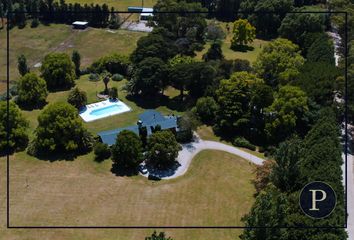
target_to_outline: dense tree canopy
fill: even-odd
[[[266,127],[265,129],[269,137],[274,141],[279,142],[283,140],[291,134],[297,130],[297,128],[302,126],[301,122],[303,116],[308,109],[308,98],[305,92],[298,87],[292,86],[287,85],[280,88],[278,93],[276,93],[274,101],[270,107],[266,108],[267,120]]]
[[[158,93],[166,87],[168,82],[168,68],[166,64],[160,58],[154,57],[148,57],[140,62],[135,68],[134,72],[133,77],[128,84],[128,88],[131,94],[137,94],[148,95],[152,96]]]
[[[262,51],[258,56],[254,66],[258,75],[264,79],[266,83],[273,87],[277,87],[278,83],[286,85],[285,84],[296,77],[299,73],[299,69],[304,63],[304,58],[300,54],[298,46],[294,44],[288,40],[284,39],[276,39],[264,47]]]
[[[9,102],[9,121],[7,121],[7,101],[0,101],[0,155],[5,154],[5,153],[10,154],[16,150],[20,150],[24,149],[27,145],[29,140],[27,130],[29,124],[22,115],[20,110],[14,102]],[[7,145],[7,132],[10,132],[9,139],[9,145]],[[9,123],[9,129],[7,129],[7,123]]]
[[[151,164],[158,168],[164,168],[170,166],[174,163],[178,155],[178,151],[181,150],[181,147],[176,140],[174,135],[171,131],[167,130],[165,131],[158,131],[154,133],[149,137],[147,145],[147,151],[146,156],[148,160],[149,164]]]
[[[41,70],[42,77],[43,77],[47,84],[48,90],[58,90],[67,89],[73,86],[74,84],[75,75],[74,66],[70,58],[67,54],[63,53],[51,53],[46,55],[42,63]]]
[[[207,123],[211,123],[215,122],[216,114],[219,108],[219,107],[215,100],[211,97],[203,97],[198,99],[196,105],[195,109],[196,113],[202,122]]]
[[[126,130],[124,130],[118,134],[116,139],[116,143],[112,147],[111,152],[112,150],[112,159],[114,163],[121,167],[129,169],[136,169],[139,164],[143,161],[143,152],[142,143],[138,135],[133,132]]]
[[[35,108],[40,107],[46,102],[46,98],[48,94],[47,88],[45,80],[39,77],[34,73],[28,73],[19,79],[18,84],[18,101],[22,106],[31,107]]]
[[[21,76],[23,76],[30,71],[29,67],[28,67],[26,58],[22,53],[18,58],[18,70]]]
[[[72,105],[62,102],[49,104],[40,114],[38,117],[38,126],[35,131],[35,147],[39,153],[44,153],[48,154],[53,152],[60,153],[75,153],[84,152],[91,149],[93,140],[91,135],[84,127],[77,113],[77,110]]]

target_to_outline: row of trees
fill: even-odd
[[[78,3],[71,3],[67,4],[64,0],[57,1],[47,0],[15,0],[13,1],[7,1],[0,5],[0,14],[2,19],[6,16],[10,17],[8,18],[11,27],[16,25],[20,28],[25,27],[27,19],[32,19],[31,27],[36,27],[40,21],[47,23],[61,23],[70,24],[74,21],[80,20],[84,21],[88,21],[90,26],[97,27],[105,27],[118,28],[120,23],[119,15],[112,13],[115,11],[114,8],[109,9],[107,4],[100,5],[98,4],[86,4],[82,5]]]
[[[281,143],[275,155],[275,162],[261,167],[258,170],[257,178],[258,193],[256,201],[249,214],[245,216],[243,220],[246,226],[263,226],[267,227],[292,226],[304,227],[313,226],[319,227],[338,226],[343,226],[345,213],[344,208],[344,191],[342,183],[342,174],[341,167],[342,163],[341,152],[341,147],[339,139],[340,133],[334,111],[327,109],[322,111],[320,118],[303,140],[295,136],[285,142]],[[303,214],[298,203],[299,194],[303,186],[310,182],[319,180],[330,184],[336,192],[338,201],[334,212],[329,216],[324,219],[318,220],[310,219]],[[346,239],[346,234],[344,228],[308,229],[303,229],[300,231],[293,228],[286,229],[276,228],[247,228],[240,237],[242,240],[269,239],[289,239],[293,240],[302,239]]]

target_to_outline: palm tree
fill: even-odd
[[[108,94],[108,84],[110,80],[110,78],[108,74],[103,78],[103,81],[105,85],[105,87],[104,94]]]

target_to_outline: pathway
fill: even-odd
[[[200,151],[209,149],[212,150],[218,150],[227,152],[241,157],[257,165],[261,165],[265,159],[260,158],[238,148],[229,145],[214,141],[205,141],[201,139],[196,135],[193,142],[186,144],[182,144],[182,150],[179,152],[176,165],[172,169],[165,171],[160,171],[153,169],[148,169],[149,173],[142,175],[146,177],[151,173],[152,175],[161,179],[172,179],[184,175],[187,171],[193,159]]]

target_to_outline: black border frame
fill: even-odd
[[[309,13],[322,14],[344,14],[345,23],[344,52],[344,63],[345,67],[344,72],[345,81],[344,102],[344,120],[345,126],[344,149],[345,157],[344,162],[345,166],[344,191],[345,198],[344,203],[345,212],[344,217],[344,226],[274,226],[270,227],[260,226],[63,226],[65,225],[57,226],[44,225],[42,226],[10,226],[10,158],[9,154],[6,154],[6,227],[8,229],[158,229],[156,228],[163,229],[264,229],[271,228],[284,229],[288,228],[291,229],[335,229],[342,228],[346,229],[348,225],[348,208],[347,204],[348,202],[347,198],[348,194],[347,183],[347,172],[348,168],[347,164],[348,154],[348,94],[348,62],[348,11],[289,11],[287,12],[280,12],[284,14]],[[10,46],[10,30],[8,20],[9,12],[7,13],[6,32],[7,51],[6,55],[7,67],[6,71],[7,75],[6,82],[7,86],[6,90],[7,90],[6,100],[7,104],[7,116],[6,120],[7,138],[7,144],[9,145],[10,134],[9,127],[9,110],[10,94],[9,90],[10,80],[9,66]],[[190,11],[186,12],[176,11],[166,11],[158,12],[148,11],[145,13],[151,13],[166,14],[170,13],[183,14],[194,14],[199,13],[210,14],[217,13],[214,11]],[[280,13],[276,11],[237,11],[238,14],[269,14]],[[133,12],[125,11],[109,11],[109,13],[124,13],[129,14]],[[27,13],[34,13],[32,12],[24,11]]]

